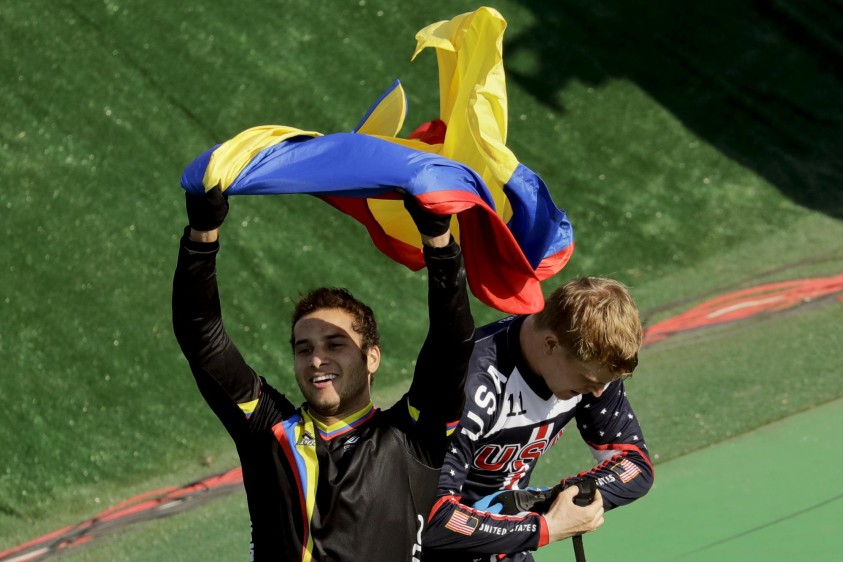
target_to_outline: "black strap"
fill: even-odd
[[[586,562],[584,553],[584,549],[582,539],[582,535],[577,535],[572,538],[573,546],[575,554],[576,562]]]
[[[589,478],[571,478],[563,482],[568,485],[578,485],[578,493],[574,498],[573,502],[577,505],[583,507],[591,504],[594,500],[596,489],[596,481]],[[572,538],[573,546],[575,553],[576,562],[586,562],[584,553],[584,549],[582,539],[582,535],[577,535]]]

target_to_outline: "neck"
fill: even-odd
[[[537,359],[542,350],[543,340],[541,336],[542,331],[536,328],[535,315],[530,315],[524,321],[521,326],[519,334],[519,340],[524,361],[533,373],[541,377],[541,374],[536,370]]]
[[[337,430],[339,426],[352,426],[367,415],[373,407],[371,399],[362,407],[344,415],[323,416],[313,411],[312,408],[308,408],[308,412],[322,432],[329,432],[333,430]]]

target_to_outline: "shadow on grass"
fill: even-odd
[[[510,61],[522,55],[535,61],[527,72],[509,66],[508,75],[543,103],[556,110],[565,111],[559,93],[572,79],[595,87],[617,78],[635,83],[706,142],[776,186],[786,196],[801,205],[843,220],[843,1],[756,0],[747,2],[716,0],[677,2],[669,0],[531,0],[522,2],[534,15],[536,24],[508,37],[506,57]]]

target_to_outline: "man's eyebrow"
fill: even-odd
[[[340,340],[350,340],[352,339],[346,332],[341,330],[342,331],[327,334],[321,338],[326,341],[333,342]]]
[[[348,338],[349,336],[345,331],[341,330],[339,331],[334,333],[329,333],[329,334],[325,336],[325,339]]]
[[[330,340],[343,339],[351,339],[349,335],[345,331],[341,330],[340,331],[332,333],[327,334],[316,339]],[[293,346],[297,346],[301,344],[311,343],[310,338],[301,338],[293,342]]]

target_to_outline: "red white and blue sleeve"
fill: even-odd
[[[487,373],[469,373],[467,387],[467,404],[458,428],[452,439],[440,477],[437,501],[432,509],[422,537],[422,544],[426,551],[446,549],[488,554],[513,553],[536,549],[548,543],[549,538],[547,525],[542,515],[530,512],[513,515],[501,515],[492,510],[481,509],[463,502],[462,489],[467,480],[479,438],[484,428],[492,427],[498,413],[495,404],[501,404],[499,388]],[[501,483],[496,480],[472,481],[472,486],[477,487],[478,495],[499,491]]]
[[[625,505],[645,495],[651,487],[654,480],[654,473],[640,425],[628,400],[623,380],[619,380],[610,384],[599,398],[587,394],[577,407],[576,422],[581,435],[592,451],[599,464],[587,471],[581,472],[576,476],[595,478],[606,510]]]

